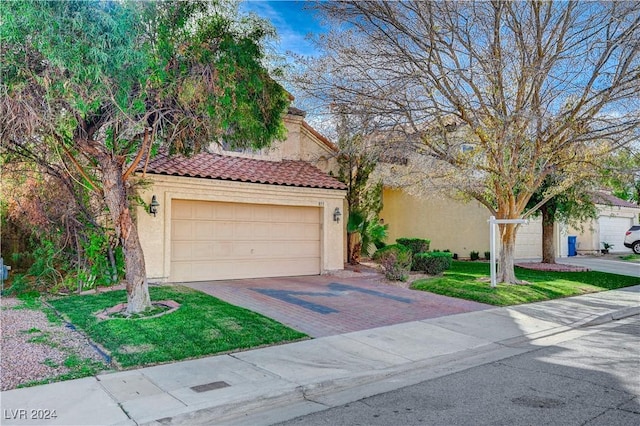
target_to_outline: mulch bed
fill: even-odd
[[[517,266],[526,269],[536,270],[541,271],[564,272],[587,272],[591,269],[584,267],[571,265],[561,264],[537,263],[519,263],[515,265]]]

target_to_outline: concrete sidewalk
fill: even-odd
[[[4,392],[1,400],[3,425],[66,425],[269,424],[317,411],[515,355],[594,332],[593,326],[640,313],[640,285],[629,288],[545,302],[459,314],[236,353],[169,364]]]

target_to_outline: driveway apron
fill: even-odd
[[[615,274],[624,275],[635,277],[640,277],[640,263],[617,260],[605,257],[576,256],[574,257],[567,257],[556,259],[558,263],[581,266],[588,268],[594,271],[598,271]]]
[[[322,337],[369,329],[406,322],[487,309],[493,306],[379,283],[378,277],[365,275],[360,278],[341,278],[330,276],[321,276],[285,277],[184,283],[183,285],[193,288],[235,305],[240,306],[265,315],[312,337]]]

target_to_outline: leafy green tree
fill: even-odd
[[[163,146],[171,152],[194,153],[211,143],[226,141],[230,145],[262,147],[286,135],[281,117],[289,103],[286,91],[272,79],[262,63],[263,56],[262,41],[272,33],[267,25],[256,19],[238,19],[232,3],[189,1],[25,1],[0,2],[1,76],[0,124],[3,142],[9,144],[55,145],[83,177],[84,183],[99,194],[107,208],[124,254],[129,313],[141,312],[150,306],[144,258],[131,210],[131,197],[135,188],[134,172],[140,168],[142,160],[151,156],[152,147]]]
[[[614,195],[622,199],[634,202],[640,204],[640,146],[636,145],[631,145],[609,157],[606,163],[606,167],[603,173],[603,178],[605,185],[613,190]]]
[[[550,198],[546,197],[545,191],[558,185],[558,176],[548,176],[543,185],[531,198],[528,207],[544,202],[536,213],[542,218],[542,263],[555,264],[554,223],[561,222],[580,227],[586,219],[597,218],[597,210],[592,198],[593,186],[586,181],[568,188],[563,192]]]

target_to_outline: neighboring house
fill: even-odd
[[[346,186],[327,173],[334,167],[336,147],[306,123],[302,111],[292,108],[284,118],[288,131],[287,139],[259,152],[228,152],[218,147],[191,157],[159,155],[151,160],[146,170],[146,177],[152,184],[140,194],[147,204],[154,198],[159,203],[157,215],[153,215],[141,207],[137,213],[138,227],[149,279],[158,282],[176,282],[320,274],[326,271],[344,269],[344,223],[335,220],[334,213],[343,211]]]
[[[636,204],[618,198],[607,192],[598,192],[594,197],[599,217],[584,224],[582,228],[565,227],[562,231],[563,236],[577,236],[577,254],[590,254],[597,253],[604,248],[603,243],[614,245],[609,252],[620,253],[631,253],[631,249],[626,248],[623,244],[626,231],[632,226],[639,223],[640,206]],[[568,250],[564,244],[559,256],[567,256]]]
[[[396,135],[389,133],[385,135],[377,135],[372,139],[377,143],[383,142],[384,149],[381,156],[381,161],[374,174],[374,179],[381,179],[385,186],[383,192],[383,208],[379,216],[388,227],[389,243],[401,237],[412,237],[431,239],[430,249],[449,250],[462,258],[469,258],[472,251],[478,252],[482,257],[489,248],[489,219],[491,214],[487,208],[475,200],[459,200],[450,197],[451,187],[468,183],[469,177],[455,170],[448,169],[444,164],[418,153],[420,143],[415,144],[402,133]],[[515,256],[518,260],[536,260],[542,257],[542,228],[540,219],[533,218],[529,224],[520,226],[517,234]],[[473,154],[474,148],[473,140],[456,120],[452,118],[444,123],[449,135],[449,142],[456,147],[451,154],[464,156]]]
[[[445,197],[429,197],[412,195],[401,189],[385,188],[383,192],[383,209],[379,217],[388,225],[389,239],[392,242],[401,237],[412,237],[427,238],[431,240],[430,248],[442,250],[448,249],[464,258],[469,256],[471,251],[478,251],[482,257],[484,252],[489,250],[489,211],[475,200],[464,202]],[[631,252],[623,244],[625,232],[634,224],[638,224],[640,206],[620,199],[608,194],[600,192],[595,195],[596,207],[598,211],[598,218],[585,222],[582,227],[571,227],[557,222],[554,231],[557,257],[565,257],[569,255],[568,246],[569,236],[577,236],[577,254],[592,254],[599,253],[604,241],[614,246],[611,252]],[[521,261],[536,261],[542,258],[542,229],[541,218],[530,218],[529,224],[520,226],[517,233],[515,258]]]
[[[430,249],[449,250],[462,258],[468,258],[471,251],[479,252],[480,256],[484,256],[484,252],[489,250],[489,225],[490,211],[475,200],[465,202],[446,197],[410,195],[406,190],[385,187],[383,194],[383,209],[379,217],[388,225],[389,241],[392,242],[401,237],[409,237],[426,238],[431,240]],[[519,229],[516,240],[516,258],[522,260],[540,259],[542,251],[542,227],[539,219],[534,219],[527,225],[522,225]]]
[[[463,201],[447,196],[456,185],[466,185],[470,177],[418,152],[421,146],[403,133],[388,132],[370,137],[373,145],[383,146],[381,161],[373,175],[373,179],[381,179],[385,187],[383,193],[383,208],[379,216],[388,227],[389,243],[401,237],[414,237],[431,239],[431,249],[449,250],[463,258],[468,258],[472,250],[482,255],[489,250],[489,218],[491,214],[487,208],[475,200]],[[625,232],[633,224],[637,224],[640,206],[624,201],[605,193],[597,193],[595,200],[599,214],[597,219],[575,229],[558,223],[553,230],[557,257],[568,256],[568,236],[577,236],[577,253],[596,253],[603,248],[603,241],[614,245],[613,251],[631,251],[623,246]],[[520,261],[539,261],[542,257],[542,223],[540,217],[531,217],[529,223],[518,228],[516,239],[515,258]],[[455,118],[449,118],[442,123],[447,131],[451,157],[473,155],[475,147],[473,138]]]

